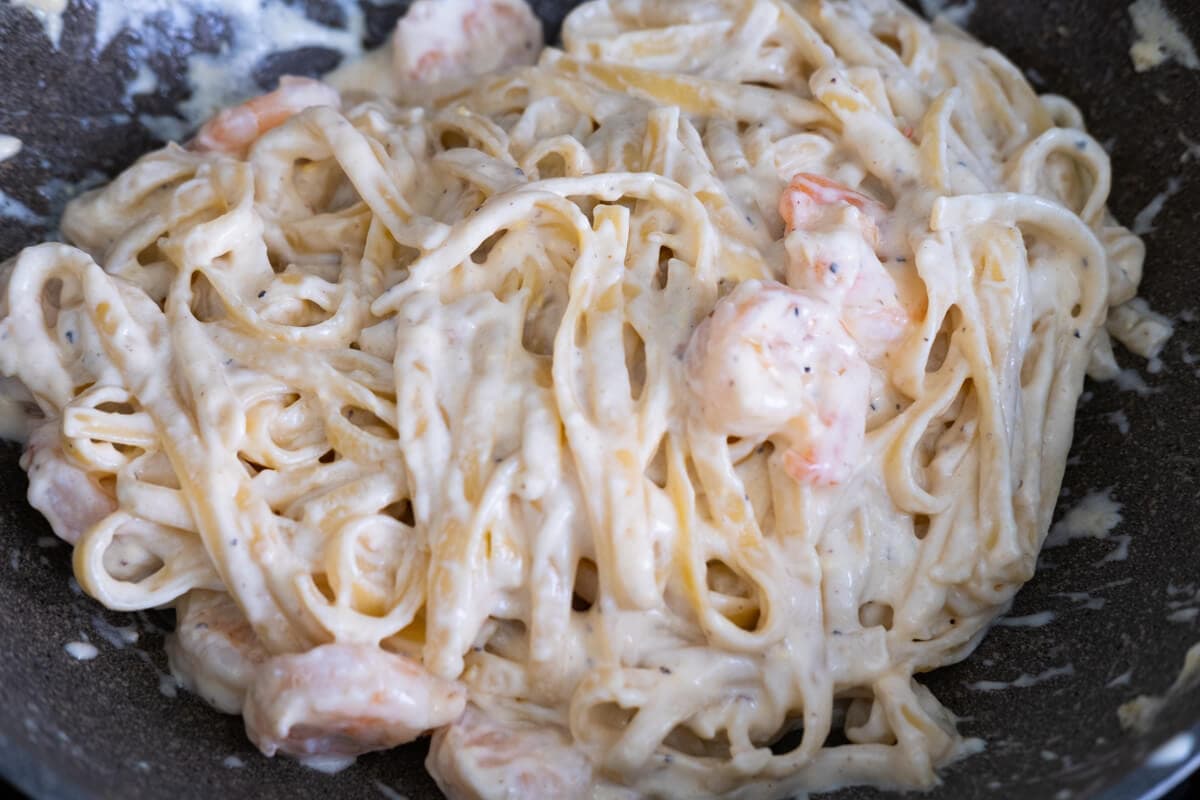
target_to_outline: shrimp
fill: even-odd
[[[809,173],[800,173],[794,176],[790,185],[781,198],[780,212],[790,231],[801,226],[823,207],[841,203],[853,207],[866,214],[872,222],[883,215],[886,210],[882,204],[866,195],[855,191],[823,176]]]
[[[33,430],[19,463],[27,473],[29,482],[27,497],[31,506],[43,514],[58,537],[74,546],[87,530],[116,510],[117,502],[86,472],[69,461],[59,442],[59,420],[47,420]]]
[[[880,202],[821,176],[802,173],[795,176],[780,200],[780,212],[787,226],[786,248],[789,256],[787,283],[791,287],[809,292],[841,308],[846,327],[869,359],[879,358],[908,328],[912,319],[899,298],[896,282],[881,263],[877,254],[881,240],[880,227],[888,224],[888,211]]]
[[[166,649],[171,672],[182,685],[222,712],[233,714],[241,712],[247,690],[258,667],[269,657],[243,613],[234,600],[226,593],[194,589],[176,603],[177,629],[166,638]]]
[[[537,728],[498,721],[472,705],[468,705],[467,710],[458,721],[439,730],[434,734],[425,767],[447,796],[464,800],[552,800],[592,796],[593,777],[591,764],[582,752],[570,744],[566,735],[549,728]]]
[[[393,71],[400,84],[402,99],[419,100],[457,90],[468,83],[471,78],[516,66],[534,64],[544,43],[541,23],[523,0],[417,0],[397,25],[393,35]]]
[[[248,736],[268,757],[279,751],[298,757],[353,757],[372,751],[388,749],[413,740],[428,730],[451,723],[462,714],[467,699],[464,685],[431,675],[418,663],[373,645],[326,644],[301,654],[278,655],[266,661],[255,673],[242,710]]]
[[[845,329],[835,307],[823,300],[774,282],[746,281],[717,303],[711,315],[694,332],[685,355],[685,375],[701,419],[712,430],[739,437],[777,437],[787,446],[783,456],[784,469],[797,481],[826,486],[842,483],[851,475],[864,442],[871,370]]]
[[[216,152],[242,157],[251,145],[266,132],[279,126],[307,108],[318,106],[340,107],[341,101],[339,92],[323,82],[303,77],[283,76],[275,90],[219,112],[202,126],[190,144],[191,149],[203,152]]]

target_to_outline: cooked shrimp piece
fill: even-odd
[[[257,669],[268,657],[247,619],[235,601],[226,593],[194,589],[176,603],[176,629],[166,639],[166,650],[171,671],[184,687],[198,695],[223,713],[236,714],[241,712],[247,690]]]
[[[887,224],[888,210],[877,201],[821,176],[802,173],[796,176],[781,198],[780,211],[787,226],[786,247],[789,259],[786,281],[790,287],[806,291],[841,308],[845,324],[866,356],[872,359],[881,355],[910,325],[910,315],[899,299],[897,284],[879,260],[880,226]]]
[[[437,731],[433,736],[426,767],[444,793],[455,800],[554,800],[570,798],[590,797],[593,778],[591,764],[583,753],[571,745],[566,734],[547,727],[535,727],[498,721],[469,704],[460,720]]]
[[[746,281],[717,303],[711,315],[695,330],[686,352],[685,369],[693,400],[703,422],[713,430],[739,437],[776,437],[786,446],[782,462],[793,479],[817,485],[842,484],[853,472],[864,441],[871,372],[832,304],[774,282]]]
[[[404,99],[419,100],[458,89],[476,76],[535,62],[544,44],[542,26],[524,0],[417,0],[397,25],[393,35],[393,71],[400,83],[400,93]]]
[[[841,204],[856,208],[872,219],[882,216],[886,209],[882,204],[866,195],[853,190],[826,177],[810,173],[798,173],[793,179],[781,199],[780,212],[790,230],[804,226],[807,219],[824,207]]]
[[[240,156],[264,133],[283,124],[289,119],[307,108],[319,106],[340,107],[341,100],[338,91],[320,81],[303,77],[283,76],[276,90],[251,99],[237,106],[222,110],[202,126],[190,144],[190,148],[204,152],[216,152]]]
[[[296,757],[352,757],[373,751],[388,749],[413,740],[429,730],[446,725],[461,716],[466,702],[465,688],[459,683],[435,677],[414,661],[370,645],[326,644],[304,653],[274,656],[258,669],[248,691],[243,711],[248,736],[268,757],[280,751]]]
[[[29,484],[27,495],[28,502],[44,516],[57,536],[72,545],[76,544],[85,531],[117,509],[116,500],[85,471],[69,461],[59,442],[59,420],[47,420],[33,430],[20,460],[20,466],[27,472]]]

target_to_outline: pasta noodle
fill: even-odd
[[[299,79],[209,123],[190,149],[168,145],[67,209],[63,243],[28,248],[7,269],[0,329],[0,372],[20,379],[44,416],[25,453],[31,501],[75,548],[75,574],[87,593],[114,610],[176,606],[179,628],[168,646],[174,672],[221,710],[246,713],[248,733],[265,753],[346,758],[435,731],[429,769],[451,796],[781,797],[856,783],[928,788],[940,767],[978,748],[916,675],[965,658],[1031,574],[1059,492],[1077,400],[1092,351],[1107,352],[1107,311],[1134,298],[1145,250],[1107,211],[1109,161],[1068,100],[1036,94],[1010,62],[944,23],[929,24],[894,0],[591,0],[566,19],[562,48],[530,49],[530,11],[511,0],[457,1],[467,45],[419,52],[420,2],[392,45],[404,74],[349,72],[341,91]]]

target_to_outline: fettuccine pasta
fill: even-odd
[[[1035,93],[1012,63],[945,23],[931,25],[894,0],[590,0],[566,19],[560,48],[542,48],[537,20],[516,0],[420,1],[400,24],[389,50],[326,84],[301,78],[212,120],[188,147],[166,146],[68,208],[63,243],[28,248],[8,267],[0,328],[0,371],[21,380],[43,416],[24,454],[32,502],[74,548],[79,585],[112,610],[174,606],[179,625],[168,646],[174,673],[220,710],[244,714],[249,735],[265,753],[342,760],[434,733],[428,768],[450,797],[780,797],[852,784],[929,788],[940,767],[978,748],[916,675],[965,658],[1032,571],[1058,495],[1085,371],[1111,363],[1106,314],[1135,296],[1144,247],[1106,211],[1110,163],[1069,101]]]

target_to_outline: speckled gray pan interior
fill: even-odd
[[[1125,0],[978,0],[970,28],[1025,69],[1038,86],[1076,99],[1114,158],[1112,209],[1127,224],[1176,177],[1182,183],[1153,222],[1143,295],[1179,323],[1159,374],[1145,373],[1145,363],[1125,360],[1145,374],[1148,395],[1091,384],[1081,408],[1060,513],[1088,492],[1110,488],[1125,517],[1113,537],[1128,537],[1128,559],[1106,561],[1123,539],[1080,540],[1046,553],[1037,576],[1017,597],[1013,615],[1054,611],[1055,621],[1042,627],[997,627],[968,661],[926,676],[927,684],[963,719],[963,731],[988,740],[988,750],[949,769],[934,797],[1151,797],[1192,760],[1200,733],[1200,692],[1175,698],[1146,736],[1122,733],[1115,709],[1138,693],[1160,693],[1174,681],[1188,647],[1200,640],[1196,615],[1187,613],[1200,581],[1200,369],[1196,316],[1200,303],[1200,159],[1184,157],[1190,143],[1200,142],[1200,73],[1172,65],[1135,75],[1127,53],[1133,34]],[[0,445],[0,773],[34,796],[73,798],[373,798],[395,791],[414,799],[440,796],[423,769],[423,744],[371,757],[337,776],[319,775],[283,758],[265,760],[246,742],[239,719],[220,715],[183,691],[172,697],[160,645],[171,616],[110,614],[72,588],[69,550],[53,543],[46,523],[27,506],[17,447]],[[142,40],[137,30],[121,32],[98,54],[90,46],[94,14],[83,1],[71,0],[59,50],[50,48],[41,27],[27,11],[0,0],[0,132],[18,135],[26,145],[19,157],[0,164],[0,189],[38,215],[52,215],[61,201],[62,187],[102,172],[111,176],[158,143],[130,114],[167,114],[187,92],[179,70],[188,53],[219,49],[225,28],[217,17],[202,17],[189,34],[138,47],[159,77],[159,95],[125,99],[124,84],[134,72],[129,45]],[[318,72],[335,64],[337,54],[311,48],[269,59],[256,74],[265,86],[281,72]],[[0,217],[0,260],[48,235],[48,229]],[[384,36],[401,8],[362,1],[375,42]],[[1200,42],[1200,1],[1167,0],[1193,38]],[[64,653],[63,644],[86,636],[100,648],[98,659],[80,663]],[[534,2],[552,37],[571,2]],[[1026,687],[983,692],[968,685],[983,681],[1011,682],[1024,675]],[[315,17],[337,11],[316,0],[293,2]],[[108,626],[136,626],[141,634],[129,647]],[[838,798],[880,797],[879,791],[851,789]],[[1152,755],[1174,736],[1174,747]]]

